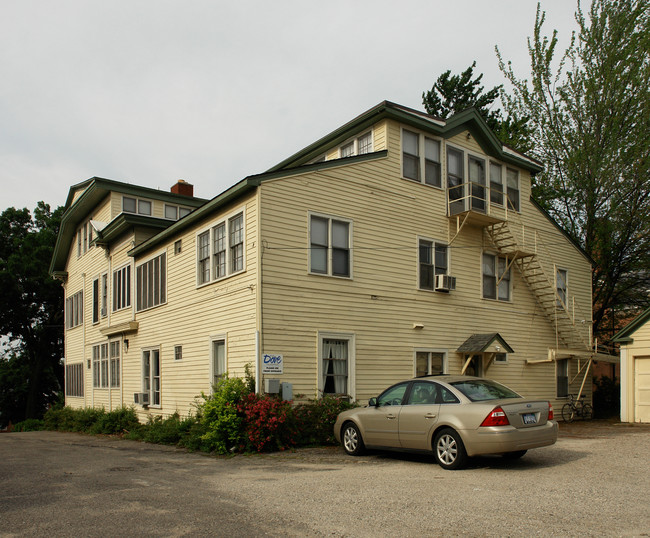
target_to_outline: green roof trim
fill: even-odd
[[[355,164],[362,162],[386,158],[388,153],[387,150],[316,163],[288,169],[248,176],[233,186],[217,196],[200,208],[181,219],[165,230],[127,252],[129,256],[136,257],[148,251],[205,218],[218,209],[255,189],[264,181],[293,176],[311,171],[320,170]]]
[[[650,320],[650,308],[648,308],[622,329],[612,338],[613,342],[624,344],[633,342],[631,335],[644,325]]]
[[[199,198],[186,196],[151,188],[138,186],[104,178],[94,177],[72,186],[69,191],[50,267],[50,274],[54,275],[64,272],[70,247],[74,239],[79,224],[112,192],[117,192],[138,197],[142,197],[196,208],[204,204],[207,200]],[[77,200],[73,202],[74,196],[80,190],[84,191]]]
[[[97,237],[92,241],[96,244],[100,246],[109,244],[117,239],[124,233],[135,227],[163,230],[172,225],[175,221],[172,220],[127,213],[122,213],[114,219],[102,230],[97,232]]]
[[[379,121],[385,119],[390,119],[432,134],[441,138],[447,139],[467,129],[488,154],[498,158],[504,162],[529,170],[533,175],[544,170],[540,162],[504,146],[497,138],[475,108],[470,108],[456,114],[445,120],[388,101],[384,101],[286,159],[268,170],[271,172],[302,165],[316,158],[324,152],[336,146]]]

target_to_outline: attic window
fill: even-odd
[[[126,213],[131,213],[151,216],[152,212],[152,202],[148,200],[138,199],[130,197],[123,196],[122,210]]]
[[[348,141],[339,148],[339,152],[340,158],[342,158],[365,154],[372,152],[372,132],[370,131],[354,139]]]

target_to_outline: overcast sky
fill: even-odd
[[[421,96],[447,68],[458,74],[476,60],[486,89],[504,82],[493,50],[496,44],[522,77],[529,74],[526,38],[532,34],[537,3],[532,0],[405,0],[307,1],[265,0],[225,2],[214,0],[2,0],[0,12],[0,211],[11,206],[33,208],[40,199],[54,207],[65,204],[69,186],[96,176],[167,190],[180,178],[195,185],[195,195],[210,199],[247,175],[261,173],[384,99],[422,110]],[[574,0],[542,0],[548,34],[556,27],[564,50],[574,26]]]

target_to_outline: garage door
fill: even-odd
[[[650,423],[650,357],[636,357],[635,362],[635,422],[645,422]]]

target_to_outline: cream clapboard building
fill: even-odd
[[[143,414],[191,413],[194,400],[225,372],[241,377],[249,364],[261,391],[272,378],[291,385],[294,400],[334,393],[365,401],[396,380],[429,373],[473,373],[498,380],[528,396],[547,398],[558,407],[569,392],[590,392],[591,382],[583,374],[591,345],[591,261],[531,199],[531,176],[540,171],[540,164],[501,145],[474,109],[443,120],[385,101],[261,175],[247,177],[208,202],[191,196],[192,186],[180,182],[169,193],[96,178],[72,186],[50,271],[63,282],[66,308],[65,353],[67,405],[112,408],[146,402],[139,410]],[[270,356],[281,363],[265,364]]]

